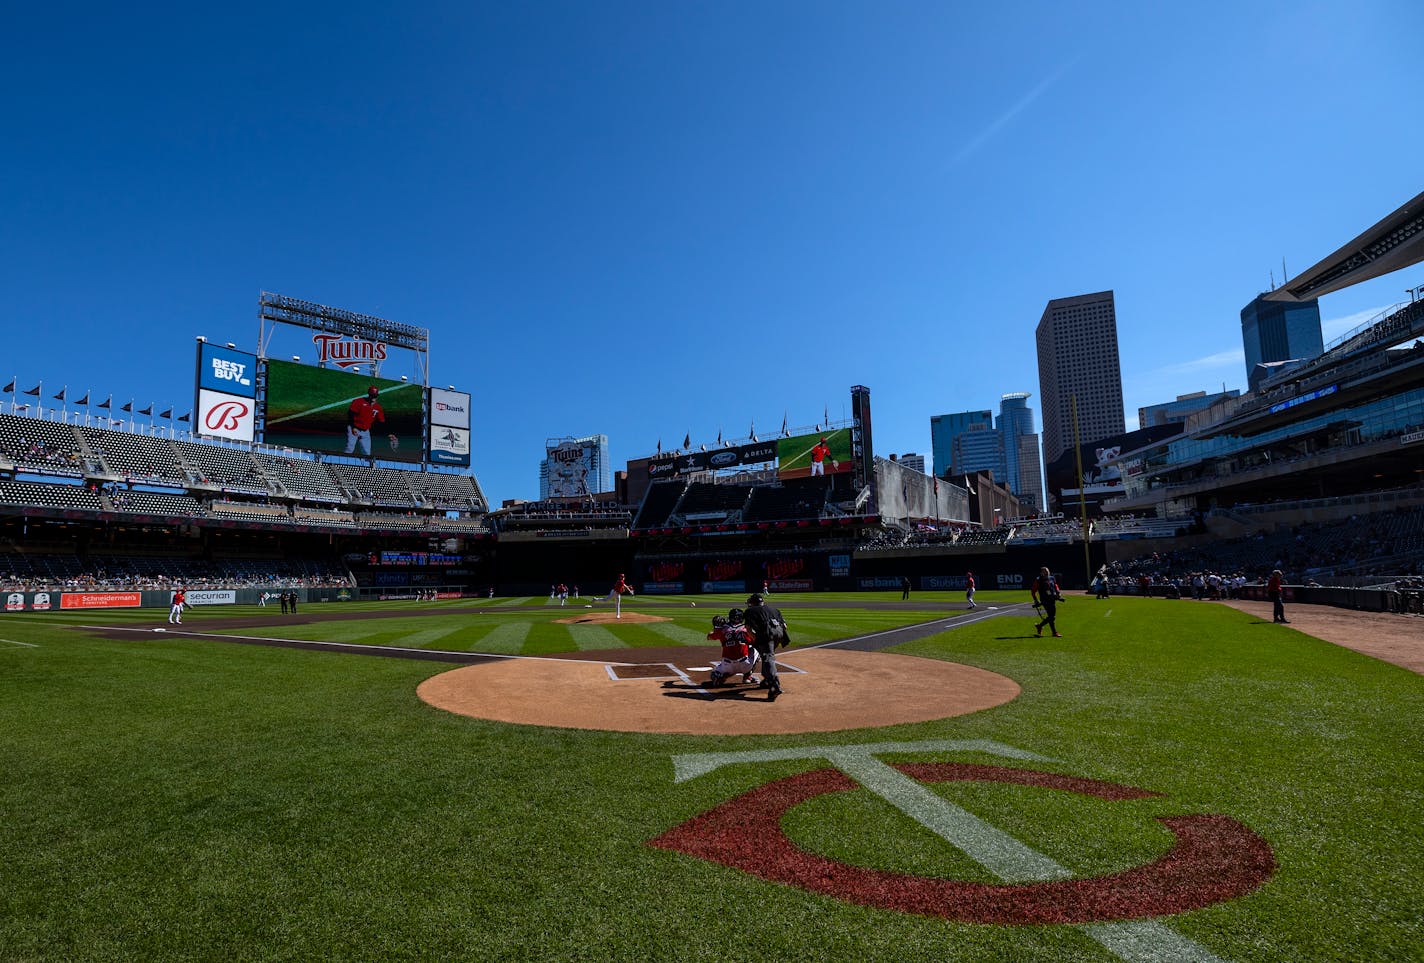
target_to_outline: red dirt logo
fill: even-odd
[[[1112,951],[1124,927],[1164,948],[1191,943],[1158,923],[1138,921],[1185,912],[1244,896],[1269,879],[1276,867],[1270,846],[1247,827],[1225,815],[1197,813],[1155,818],[1175,837],[1171,849],[1157,859],[1119,872],[1083,878],[929,790],[923,784],[958,781],[1001,782],[1068,792],[1112,802],[1150,798],[1160,794],[1134,787],[1023,768],[957,763],[882,763],[874,754],[969,749],[1025,759],[1043,758],[996,743],[947,741],[777,750],[674,757],[680,782],[729,763],[824,757],[836,765],[765,783],[663,833],[646,844],[728,866],[758,877],[858,904],[970,923],[1009,925],[1092,924],[1084,931]],[[975,860],[1004,882],[983,883],[878,870],[843,863],[799,848],[782,831],[781,818],[795,806],[824,795],[860,788],[874,792]]]

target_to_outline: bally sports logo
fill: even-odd
[[[386,343],[357,339],[346,340],[343,336],[317,333],[311,337],[320,363],[330,362],[341,368],[353,367],[360,364],[384,361],[387,357],[387,347]]]
[[[216,403],[203,414],[203,425],[210,433],[229,432],[236,430],[243,419],[251,413],[251,406],[241,400],[229,400]]]

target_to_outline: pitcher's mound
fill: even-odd
[[[888,653],[848,651],[831,648],[785,650],[777,657],[785,694],[772,703],[766,691],[742,683],[709,688],[707,666],[717,661],[718,649],[701,646],[605,650],[545,658],[514,658],[460,668],[429,678],[417,688],[419,697],[431,705],[457,714],[512,723],[614,731],[724,735],[822,732],[917,722],[974,712],[1008,702],[1019,694],[1019,685],[1005,676],[961,664]]]
[[[632,612],[622,614],[621,619],[614,612],[587,612],[583,614],[555,620],[555,624],[581,624],[644,623],[665,622],[672,620],[667,617],[650,615]]]

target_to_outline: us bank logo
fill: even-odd
[[[1156,919],[1235,899],[1253,891],[1271,877],[1276,865],[1269,844],[1244,825],[1224,814],[1196,813],[1152,817],[1170,833],[1174,843],[1163,856],[1111,874],[1083,877],[993,824],[930,789],[931,785],[953,782],[999,782],[1111,802],[1164,797],[1150,790],[1033,768],[1053,760],[994,741],[948,741],[830,746],[673,756],[675,783],[688,781],[727,765],[817,759],[831,766],[764,783],[650,839],[648,845],[710,861],[768,880],[861,905],[967,923],[995,925],[1072,924],[1119,959],[1217,961],[1222,959]],[[849,864],[800,848],[782,830],[781,818],[797,806],[823,796],[861,789],[871,792],[973,860],[998,882],[914,875]],[[881,761],[880,755],[909,755],[971,751],[1014,761],[1012,765]],[[864,831],[872,834],[881,828],[871,822]]]

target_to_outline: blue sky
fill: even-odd
[[[6,12],[0,72],[7,95],[0,170],[3,379],[191,408],[195,335],[256,349],[258,292],[273,291],[429,327],[432,381],[474,393],[474,469],[491,500],[534,497],[546,437],[607,433],[616,464],[691,439],[700,443],[848,416],[850,385],[871,387],[877,452],[928,452],[931,415],[997,406],[1000,393],[1038,390],[1033,330],[1049,298],[1115,289],[1127,413],[1192,390],[1245,386],[1238,311],[1283,270],[1304,270],[1423,189],[1419,3],[1369,0],[1353,3],[1060,4],[806,3],[281,4],[18,7]],[[1417,267],[1323,300],[1327,341],[1424,283]]]

